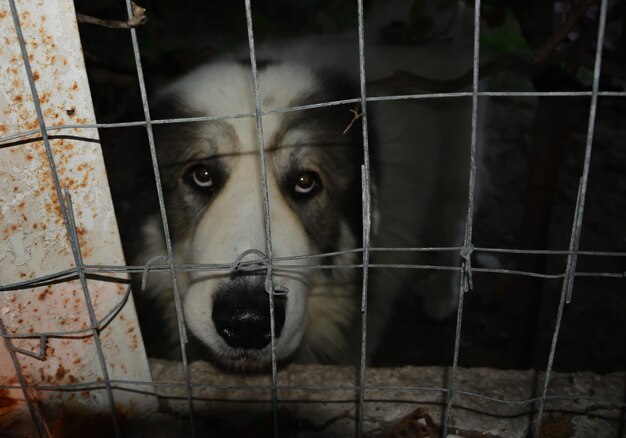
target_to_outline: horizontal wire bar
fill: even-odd
[[[0,335],[0,337],[11,338],[38,338],[42,336],[60,338],[67,337],[71,338],[83,335],[84,336],[95,328],[100,329],[105,328],[123,308],[131,293],[130,284],[121,299],[104,317],[97,321],[95,325],[81,329],[56,332],[17,333],[8,335]],[[563,279],[567,273],[546,274],[497,268],[472,268],[472,272],[527,276],[546,279]],[[448,271],[460,271],[462,267],[456,266],[393,264],[371,264],[367,265],[371,268],[414,269]],[[337,269],[341,268],[352,269],[360,269],[364,266],[360,264],[331,266],[325,265],[283,266],[275,263],[274,267],[298,269]],[[626,273],[600,272],[576,272],[574,276],[579,277],[626,278]],[[169,271],[169,266],[153,266],[154,270]],[[193,265],[186,268],[175,268],[180,271],[193,270],[199,270]],[[143,267],[134,267],[136,273],[142,272]],[[6,291],[11,290],[8,286],[4,286],[0,291]],[[85,273],[92,272],[88,266],[84,268]],[[220,265],[220,269],[225,270],[224,265]],[[119,266],[120,270],[129,267]]]
[[[76,268],[70,268],[28,280],[0,285],[0,292],[14,290],[44,286],[52,282],[70,281],[77,279],[78,272]],[[538,250],[474,247],[474,253],[497,253],[527,255],[569,255],[572,251],[566,250]],[[85,272],[93,274],[102,273],[140,273],[146,270],[146,265],[85,265]],[[370,252],[435,252],[460,251],[464,247],[372,247]],[[363,252],[362,248],[348,250],[315,254],[272,258],[275,263],[299,260],[329,257],[346,254]],[[181,271],[212,270],[223,270],[231,268],[232,263],[225,263],[203,264],[175,264],[175,269]],[[534,272],[483,268],[476,268],[483,272],[514,273],[521,275],[537,275],[552,278],[562,274],[546,274]],[[626,252],[612,251],[579,251],[577,255],[588,256],[613,257],[626,257]],[[362,267],[358,265],[332,265],[291,265],[292,267],[330,269],[352,267]],[[432,265],[394,265],[400,267],[430,269],[447,268]],[[245,260],[240,263],[242,267],[259,265],[263,260]],[[165,271],[169,269],[169,265],[150,265],[149,271]],[[583,273],[579,272],[575,275],[619,276],[619,273]],[[128,281],[122,278],[112,277],[104,280],[123,282]],[[381,267],[388,266],[379,264],[375,266]],[[455,265],[449,269],[458,269]],[[285,267],[290,265],[279,265]]]
[[[477,92],[479,97],[591,97],[592,91],[561,91],[545,92],[527,91],[520,92],[492,91]],[[367,97],[366,102],[448,98],[471,97],[473,92],[457,92],[453,93],[426,93],[402,95]],[[255,113],[236,113],[232,114],[194,117],[186,118],[174,118],[151,120],[151,125],[158,125],[182,123],[193,123],[255,117]],[[104,129],[146,126],[146,121],[131,121],[129,122],[78,124],[59,125],[46,127],[47,132],[72,129]],[[298,106],[261,111],[262,116],[335,106],[361,102],[358,98]],[[41,133],[39,129],[25,131],[0,137],[0,147],[5,143]],[[626,97],[626,91],[602,91],[597,94],[601,97]]]
[[[0,337],[13,339],[24,338],[28,339],[44,337],[49,338],[64,338],[87,337],[89,332],[100,331],[106,327],[121,311],[129,299],[131,292],[130,284],[119,302],[115,304],[111,310],[100,319],[93,324],[87,327],[82,329],[59,331],[55,332],[25,333],[0,334]]]
[[[22,289],[26,294],[28,289],[65,281],[73,281],[78,278],[76,269],[61,271],[58,275],[52,274],[26,281],[1,285],[0,292],[14,292]],[[473,272],[497,274],[506,274],[547,279],[559,279],[564,277],[565,272],[553,273],[545,273],[502,268],[486,268],[472,267]],[[462,267],[441,265],[419,264],[370,263],[368,266],[379,269],[385,268],[442,271],[460,271]],[[141,273],[145,270],[144,266],[116,265],[86,265],[84,270],[87,274],[110,273]],[[275,266],[284,270],[315,269],[325,270],[344,269],[357,269],[362,268],[363,264],[338,264],[334,265],[322,264],[298,264],[300,265],[274,263]],[[175,271],[186,272],[217,271],[230,272],[230,264],[174,264]],[[581,277],[626,278],[626,272],[607,272],[577,271],[573,275]],[[149,270],[153,272],[169,272],[171,268],[167,265],[152,265]],[[252,268],[246,268],[247,260],[242,265],[241,271],[260,271],[264,269],[257,264],[251,262]],[[110,276],[107,280],[122,280]]]
[[[53,385],[26,385],[30,389],[53,392],[55,391],[74,392],[89,390],[105,390],[104,382],[94,381],[69,384]],[[187,387],[185,383],[175,382],[158,382],[111,379],[112,389],[120,391],[137,391],[132,388],[124,386],[146,386],[183,389]],[[386,385],[367,385],[365,388],[366,392],[425,392],[448,393],[448,388],[440,387],[402,386]],[[583,400],[606,405],[616,409],[626,408],[626,402],[621,400],[613,400],[584,395],[548,395],[544,401]],[[538,401],[539,397],[524,399],[503,399],[475,392],[456,389],[455,394],[505,405],[528,405]],[[358,391],[360,387],[355,385],[333,386],[323,386],[279,385],[275,387],[280,391],[331,392],[352,391]],[[272,390],[272,385],[254,385],[248,386],[236,385],[203,384],[191,383],[193,389],[245,391],[261,392]],[[170,395],[146,390],[140,392],[169,399]],[[21,385],[0,385],[0,389],[20,389]],[[202,397],[193,397],[195,401],[202,400]],[[227,398],[222,401],[229,401]],[[271,398],[266,401],[271,402]]]

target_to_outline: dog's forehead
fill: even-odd
[[[224,63],[204,67],[192,73],[186,78],[174,85],[170,90],[181,97],[190,112],[201,115],[221,116],[254,114],[256,106],[251,72],[249,66],[233,63]],[[296,105],[317,88],[318,82],[314,73],[305,67],[292,64],[271,64],[258,72],[258,87],[262,112],[266,112]],[[258,150],[258,141],[256,119],[250,116],[225,119],[223,123],[232,129],[218,129],[209,123],[202,128],[206,137],[215,140],[220,153],[250,153]],[[275,140],[286,135],[286,127],[287,113],[273,113],[262,116],[265,148],[275,147]],[[290,141],[305,134],[289,133]]]

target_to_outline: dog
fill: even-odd
[[[327,102],[339,102],[360,97],[358,72],[357,65],[356,41],[348,39],[338,41],[303,41],[277,48],[259,48],[258,84],[265,163],[263,170],[255,115],[256,107],[250,64],[234,57],[205,64],[162,89],[150,110],[153,119],[232,115],[248,115],[216,120],[152,125],[175,263],[209,265],[212,269],[175,271],[193,357],[205,357],[227,369],[250,370],[266,368],[272,361],[272,325],[275,338],[275,353],[277,361],[352,363],[360,352],[363,226],[361,168],[364,161],[361,110],[368,116],[372,207],[372,248],[460,245],[466,202],[471,103],[469,99],[428,101],[368,102],[365,108],[353,103],[283,112],[278,110]],[[397,296],[407,293],[423,293],[428,314],[442,319],[457,307],[458,274],[418,280],[412,270],[372,268],[368,285],[368,352],[375,349]],[[181,357],[172,280],[168,272],[150,272],[144,288],[135,287],[135,299],[149,355],[173,358]],[[163,227],[150,177],[144,178],[141,193],[134,193],[118,210],[127,256],[137,266],[167,253]],[[368,80],[385,77],[398,69],[407,69],[443,79],[463,73],[471,55],[465,40],[442,57],[437,46],[419,50],[410,57],[388,47],[368,50]],[[421,253],[414,251],[375,251],[370,262],[376,265],[420,263]],[[438,263],[459,266],[458,254],[437,253]],[[268,233],[271,237],[272,269],[268,283]],[[273,325],[270,316],[270,293],[273,299]]]
[[[155,135],[176,263],[231,264],[250,249],[261,255],[266,252],[263,184],[255,119],[246,118],[179,125],[155,126]],[[268,115],[262,118],[266,161],[273,257],[278,258],[329,253],[358,248],[361,225],[361,196],[360,169],[362,154],[360,128],[354,125],[349,135],[341,135],[351,119],[350,111],[344,106]],[[184,313],[189,329],[216,361],[238,368],[254,367],[270,360],[269,296],[265,286],[265,273],[192,271],[177,273],[184,296]],[[305,354],[335,356],[346,348],[344,333],[350,328],[359,304],[354,297],[356,278],[354,270],[305,269],[298,266],[314,263],[351,265],[358,263],[358,253],[347,253],[316,260],[298,259],[273,267],[274,289],[288,291],[274,296],[274,310],[277,359],[283,360],[293,355],[301,344]],[[179,118],[206,115],[254,113],[255,107],[249,64],[223,62],[204,66],[168,88],[159,96],[154,116]],[[293,63],[268,63],[259,70],[262,110],[354,98],[356,91],[345,79],[327,72],[315,73]],[[163,252],[164,244],[160,218],[153,216],[147,220],[142,230],[143,250],[138,259],[144,262]],[[152,274],[147,288],[152,300],[161,301],[173,319],[171,284]],[[308,320],[318,320],[323,324],[302,324]]]

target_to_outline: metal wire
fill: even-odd
[[[196,436],[195,432],[194,411],[192,397],[193,396],[187,354],[187,336],[184,315],[182,309],[182,302],[174,262],[173,249],[167,216],[157,156],[145,83],[137,36],[135,27],[130,30],[134,56],[140,89],[144,115],[155,181],[167,255],[167,260],[170,266],[171,280],[172,281],[181,350],[181,357],[184,376],[187,387],[187,398],[189,410],[190,429],[192,438]],[[129,19],[133,16],[131,0],[126,0],[126,6]]]
[[[40,102],[32,71],[24,37],[22,31],[16,6],[14,0],[9,0],[13,21],[30,90],[49,166],[53,177],[54,187],[66,230],[84,295],[90,320],[93,326],[95,319],[95,312],[89,292],[83,269],[83,265],[77,231],[68,190],[64,196],[54,157],[50,143]],[[98,332],[95,328],[92,332],[92,336],[96,349],[106,390],[115,437],[120,437],[120,433],[113,394],[109,379],[107,366]],[[33,420],[39,433],[43,436],[47,435],[37,416],[32,416]],[[15,355],[14,347],[10,346],[11,356],[17,371],[20,367]],[[26,391],[25,394],[31,415],[33,411],[30,407],[31,402]]]
[[[245,8],[247,29],[255,105],[256,126],[262,181],[266,255],[267,259],[265,289],[269,296],[270,330],[271,366],[272,387],[271,394],[272,399],[273,433],[275,438],[279,436],[278,421],[277,367],[275,335],[274,304],[274,292],[272,264],[272,240],[268,183],[262,117],[262,109],[259,88],[251,8],[250,0],[245,0]]]
[[[193,402],[204,398],[193,396],[193,389],[270,390],[274,425],[274,436],[278,436],[278,390],[337,391],[356,390],[357,413],[355,425],[357,437],[363,434],[363,414],[367,391],[438,392],[446,395],[442,426],[442,436],[446,436],[455,394],[511,405],[525,405],[538,404],[534,435],[538,437],[547,401],[582,399],[625,409],[626,403],[592,397],[547,395],[565,303],[569,303],[575,277],[626,278],[626,272],[576,272],[577,256],[624,257],[626,252],[606,251],[580,251],[579,247],[592,147],[598,97],[626,97],[626,92],[599,91],[603,38],[607,12],[607,0],[602,0],[597,38],[592,90],[571,92],[530,92],[478,91],[479,70],[480,0],[475,1],[472,91],[451,93],[428,93],[367,97],[365,72],[363,2],[358,0],[359,68],[360,97],[351,99],[263,111],[261,107],[250,0],[245,0],[245,7],[255,104],[255,112],[236,114],[151,120],[137,38],[135,29],[130,29],[145,118],[141,121],[118,123],[101,123],[47,127],[43,117],[14,0],[8,0],[11,10],[39,123],[39,128],[0,137],[0,148],[22,139],[44,142],[58,198],[75,261],[75,267],[26,281],[0,285],[0,292],[12,291],[77,279],[81,281],[91,325],[82,330],[42,333],[8,333],[0,319],[0,334],[8,349],[18,377],[19,385],[0,385],[1,388],[22,390],[35,426],[40,436],[46,436],[45,426],[29,394],[29,390],[71,391],[106,390],[116,436],[120,436],[112,390],[140,392],[154,396],[154,392],[139,390],[131,386],[163,386],[185,388],[192,433],[195,437]],[[263,197],[266,245],[265,257],[255,260],[237,260],[237,269],[265,270],[270,301],[272,372],[271,386],[240,386],[197,384],[191,382],[186,350],[187,338],[176,271],[210,270],[229,272],[234,264],[175,264],[152,127],[161,124],[191,123],[252,117],[256,118],[257,134],[263,183]],[[480,96],[502,97],[591,97],[584,163],[576,205],[569,250],[531,250],[496,248],[473,248],[472,241],[478,113],[478,100]],[[469,189],[464,243],[461,247],[377,248],[370,246],[371,210],[367,102],[449,98],[472,97],[472,120]],[[362,167],[363,247],[346,251],[291,257],[272,257],[271,231],[262,116],[341,105],[359,103],[365,115],[362,119],[364,163]],[[154,259],[143,266],[105,266],[85,265],[82,260],[69,192],[61,187],[49,140],[49,132],[72,129],[102,129],[139,126],[146,127],[152,161],[167,252],[164,264],[154,264]],[[458,389],[456,383],[462,327],[464,293],[470,292],[473,273],[487,273],[564,280],[541,397],[524,400],[504,400]],[[451,374],[447,388],[366,386],[367,283],[369,270],[379,268],[442,270],[461,272],[460,290]],[[285,269],[361,269],[363,274],[361,297],[361,352],[357,386],[318,387],[279,386],[277,377],[272,270],[277,267]],[[182,354],[184,383],[166,382],[143,382],[110,379],[98,334],[124,307],[130,294],[130,286],[116,305],[101,319],[97,321],[88,288],[88,276],[106,273],[143,273],[145,282],[150,272],[171,271]],[[20,351],[12,344],[11,339],[66,337],[86,336],[92,333],[103,375],[103,382],[96,381],[62,385],[29,385],[23,377],[17,355]],[[500,268],[471,267],[472,254],[477,252],[525,255],[567,255],[567,262],[564,273],[543,273]],[[370,253],[376,251],[405,252],[458,252],[463,258],[461,266],[449,266],[406,264],[373,264],[369,262]],[[289,262],[303,259],[312,260],[348,253],[362,253],[362,263],[346,265],[309,264],[293,266]],[[128,12],[132,17],[130,0],[126,0]]]
[[[361,342],[359,376],[359,395],[357,409],[356,434],[358,438],[362,436],[365,396],[365,382],[367,347],[367,306],[368,282],[371,228],[372,209],[371,202],[370,165],[366,90],[365,57],[364,26],[363,0],[357,0],[358,24],[359,75],[362,121],[363,157],[363,164],[361,168],[362,184],[361,188],[362,194],[362,238],[363,242],[361,308]]]
[[[19,385],[10,389],[21,389],[25,401],[35,428],[35,430],[40,437],[46,437],[47,435],[44,419],[42,419],[36,406],[30,395],[28,384],[22,371],[20,363],[16,353],[16,350],[13,344],[7,336],[8,333],[2,320],[0,317],[0,334],[2,334],[4,343],[6,348],[9,353],[12,362],[14,366]]]
[[[87,390],[100,390],[105,388],[102,382],[94,380],[85,382],[57,385],[27,385],[0,385],[0,389],[31,389],[41,391],[52,391],[77,392]],[[147,394],[155,394],[154,392],[139,390],[132,387],[141,386],[186,389],[185,383],[161,381],[156,382],[116,379],[111,379],[111,386],[118,391],[139,392]],[[379,391],[388,392],[405,392],[412,393],[423,392],[448,393],[450,389],[439,387],[429,387],[409,385],[402,386],[384,385],[368,385],[366,389],[371,392]],[[580,395],[552,395],[546,396],[545,401],[583,400],[619,409],[626,408],[626,402],[579,394]],[[530,405],[540,401],[540,397],[524,399],[509,400],[485,395],[480,393],[458,389],[456,389],[455,394],[505,405]],[[280,385],[276,388],[281,391],[339,392],[352,391],[359,392],[359,385],[320,386]],[[193,388],[206,390],[213,389],[217,390],[250,391],[265,392],[272,389],[272,385],[228,385],[224,384],[192,383]],[[194,400],[202,400],[202,397],[194,397]],[[157,395],[165,397],[175,397],[161,394]],[[226,399],[216,399],[223,401],[229,401]],[[356,398],[350,401],[358,401]]]
[[[472,105],[471,124],[471,134],[469,174],[468,202],[464,240],[464,247],[461,252],[462,259],[457,316],[452,364],[448,386],[449,390],[446,396],[446,405],[444,411],[441,432],[441,437],[446,438],[448,430],[456,383],[462,326],[464,297],[472,288],[472,275],[471,258],[473,250],[472,241],[474,198],[476,175],[476,155],[478,120],[479,59],[480,53],[480,28],[481,0],[476,0],[474,4],[474,27],[473,50]]]
[[[35,278],[25,281],[7,284],[0,286],[0,292],[15,291],[77,279],[77,269],[69,269],[60,272]],[[118,266],[106,265],[84,265],[84,272],[90,276],[104,273],[136,273],[161,272],[170,271],[169,265],[151,265],[147,264],[142,266],[122,265]],[[472,272],[513,275],[547,279],[560,279],[566,277],[566,272],[556,273],[544,273],[501,268],[484,268],[472,267]],[[339,264],[335,265],[321,264],[304,264],[295,266],[290,264],[281,264],[282,259],[295,260],[295,258],[284,257],[286,258],[274,258],[273,266],[286,270],[293,269],[362,269],[364,264]],[[369,263],[370,268],[414,269],[419,270],[456,271],[462,271],[463,267],[455,266],[434,265],[424,264],[411,264]],[[232,264],[204,264],[191,263],[174,265],[174,269],[179,272],[204,271],[214,271],[228,273]],[[576,271],[574,277],[619,278],[626,278],[626,272],[588,272]],[[240,262],[244,265],[240,270],[246,270],[248,265],[257,270],[259,265],[263,265],[263,261],[251,261]],[[107,277],[99,276],[99,279],[111,281],[121,281],[116,277]]]
[[[591,97],[593,93],[589,91],[548,91],[544,92],[532,91],[478,91],[477,96],[496,97]],[[404,95],[394,95],[371,97],[366,97],[365,102],[409,100],[466,97],[473,97],[473,92],[456,92],[452,93],[442,92],[440,93],[424,93]],[[256,117],[255,113],[240,113],[234,114],[205,116],[184,118],[171,118],[151,120],[151,125],[193,123]],[[47,128],[48,132],[61,130],[92,129],[107,129],[125,127],[146,127],[146,120],[139,121],[108,123],[75,124],[59,125]],[[360,98],[345,100],[274,109],[262,111],[261,116],[328,107],[361,102]],[[41,133],[40,129],[32,129],[0,137],[0,147],[19,139],[33,136]],[[602,97],[626,97],[626,92],[620,91],[598,91],[597,96]]]
[[[563,283],[555,324],[546,370],[538,412],[535,422],[534,437],[539,438],[545,406],[545,399],[548,392],[550,380],[565,304],[570,302],[574,279],[577,260],[577,254],[580,240],[590,164],[597,106],[598,94],[602,60],[602,54],[608,4],[608,0],[602,0],[600,6],[593,77],[592,93],[589,114],[584,163],[578,193],[570,243],[570,252],[568,256],[566,273]]]
[[[70,238],[72,250],[81,284],[84,294],[84,298],[87,306],[89,318],[92,328],[91,332],[96,348],[105,383],[108,398],[116,437],[121,436],[119,428],[112,389],[106,363],[100,338],[97,318],[95,314],[95,310],[89,292],[88,285],[83,266],[84,267],[76,225],[74,213],[69,190],[65,189],[64,202],[67,210],[68,224],[68,228],[70,230]]]

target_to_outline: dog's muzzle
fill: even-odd
[[[262,282],[251,283],[243,279],[238,279],[224,284],[218,290],[213,303],[212,319],[217,332],[225,341],[228,345],[234,348],[251,349],[264,349],[271,341],[271,325],[269,296],[266,292]],[[286,297],[274,295],[275,338],[280,336],[285,320],[285,311]]]

